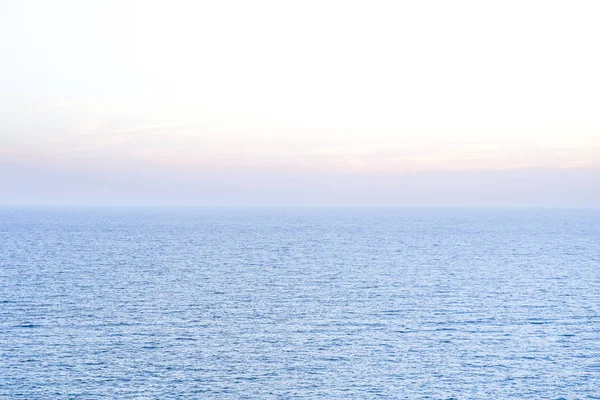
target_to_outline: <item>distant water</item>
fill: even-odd
[[[310,399],[429,398],[436,399],[600,399],[600,211],[465,210],[249,209],[55,209],[0,209],[0,398],[93,398]]]

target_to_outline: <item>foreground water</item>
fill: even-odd
[[[600,211],[460,210],[244,209],[56,209],[0,209],[0,398],[303,398],[402,398],[560,399],[600,398]]]

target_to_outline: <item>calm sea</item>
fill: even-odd
[[[600,398],[600,210],[219,209],[127,209],[7,208],[0,210],[0,398],[46,399],[69,398],[329,399],[561,399]]]

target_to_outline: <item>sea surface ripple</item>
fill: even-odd
[[[5,208],[0,210],[0,398],[73,398],[326,399],[600,399],[600,210],[325,209],[112,208]]]

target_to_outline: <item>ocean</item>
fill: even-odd
[[[6,208],[0,209],[0,398],[47,399],[178,399],[600,399],[600,210],[300,208]]]

